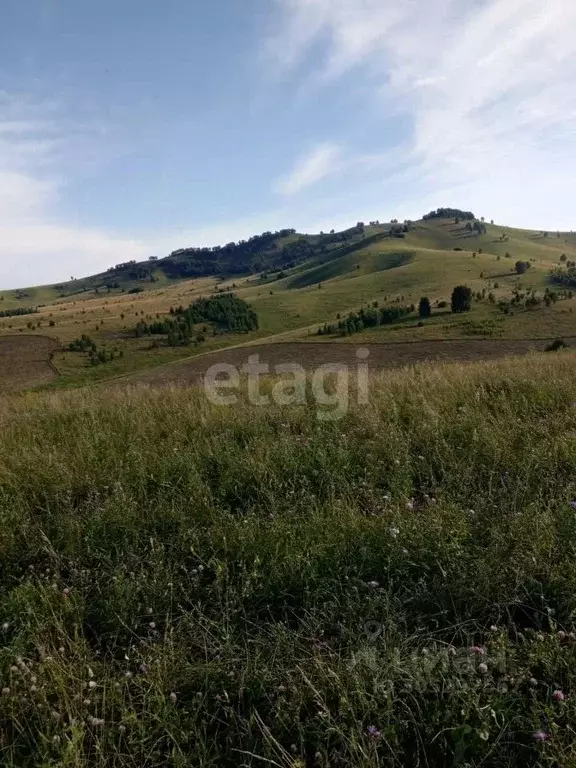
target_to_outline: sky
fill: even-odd
[[[93,273],[123,261],[165,255],[180,247],[223,243],[290,226],[305,232],[344,228],[360,221],[416,218],[439,205],[464,208],[501,224],[539,229],[576,230],[576,2],[572,0],[235,0],[163,0],[162,4],[137,0],[0,0],[0,289],[54,282]]]

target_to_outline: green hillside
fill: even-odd
[[[358,225],[342,232],[303,234],[288,229],[215,248],[185,248],[161,259],[138,263],[120,263],[104,273],[61,284],[0,293],[0,335],[43,333],[67,346],[84,333],[107,360],[107,366],[90,368],[88,357],[66,352],[55,354],[60,383],[76,384],[113,377],[217,349],[264,339],[269,342],[302,340],[377,342],[476,337],[549,338],[576,335],[573,294],[576,290],[576,234],[513,229],[472,219],[461,213],[450,218],[426,217],[416,222]],[[148,333],[150,328],[165,327],[171,309],[230,290],[249,303],[259,317],[257,327],[240,335],[203,324],[183,334]],[[409,308],[399,319],[349,335],[338,332],[338,324],[352,313],[391,306]],[[470,312],[456,316],[449,311],[452,291],[456,285],[467,285],[473,294]],[[416,310],[423,295],[431,301],[432,316],[421,321]],[[11,314],[28,309],[38,310],[33,315]],[[317,332],[327,327],[333,330],[319,338]],[[554,278],[559,269],[563,280]]]

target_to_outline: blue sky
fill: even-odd
[[[576,45],[576,4],[567,0],[263,0],[163,1],[2,0],[0,35],[0,288],[49,282],[93,272],[125,259],[160,256],[185,245],[215,244],[286,226],[309,231],[349,226],[359,219],[416,218],[432,207],[455,204],[504,224],[553,229],[576,229]]]

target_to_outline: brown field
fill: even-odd
[[[23,335],[21,336],[8,336],[0,337],[0,393],[7,392],[14,392],[45,384],[56,378],[58,372],[51,361],[51,353],[56,352],[60,346],[56,340],[43,336]]]
[[[162,366],[155,369],[116,379],[114,384],[160,386],[184,386],[201,382],[203,376],[211,366],[222,363],[241,368],[251,355],[259,355],[259,362],[268,365],[272,374],[276,365],[288,363],[298,363],[308,371],[326,364],[355,366],[358,362],[356,351],[361,348],[369,351],[368,364],[371,370],[375,372],[430,361],[453,362],[465,362],[500,359],[511,356],[526,354],[532,351],[543,351],[552,339],[489,339],[445,340],[386,343],[377,344],[283,343],[234,347],[196,356],[190,359]],[[576,345],[576,336],[565,338],[570,347]]]

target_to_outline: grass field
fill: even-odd
[[[569,351],[470,365],[429,365],[372,378],[369,405],[354,407],[339,421],[318,421],[315,403],[295,407],[214,406],[196,389],[88,390],[4,397],[0,403],[0,691],[0,764],[9,768],[48,766],[148,768],[154,766],[250,767],[497,766],[568,766],[576,764],[576,479],[576,355]]]

